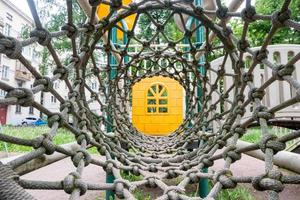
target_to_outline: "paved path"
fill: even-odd
[[[65,159],[35,171],[24,176],[22,178],[35,180],[56,181],[62,180],[66,176],[72,171],[76,170],[75,169],[71,162],[70,158]],[[248,156],[247,155],[243,155],[241,160],[232,165],[231,168],[234,174],[232,175],[241,176],[249,176],[256,175],[260,174],[264,172],[264,162]],[[105,183],[105,173],[102,168],[94,165],[90,165],[84,169],[83,175],[83,179],[89,182],[94,183]],[[68,195],[62,191],[28,190],[31,194],[39,200],[61,200],[68,199]],[[280,199],[289,200],[296,200],[300,199],[299,195],[300,191],[300,185],[288,185],[280,195]],[[80,200],[100,200],[104,199],[104,192],[94,191],[88,191]],[[257,200],[266,199],[265,193],[254,191],[249,184],[244,185],[250,189]],[[220,160],[216,161],[214,167],[211,168],[211,170],[217,170],[223,168],[224,161]],[[96,157],[99,159],[102,157]]]
[[[76,170],[70,158],[67,158],[40,169],[25,175],[21,178],[35,180],[54,181],[58,181],[62,180],[71,172]],[[100,167],[95,165],[89,165],[84,169],[83,174],[83,179],[88,182],[93,183],[105,183],[106,179],[104,170]],[[50,190],[52,191],[42,190],[28,190],[29,194],[30,193],[39,200],[61,200],[68,199],[69,195],[62,191],[56,191]],[[102,200],[104,196],[105,192],[93,191],[88,191],[80,200]],[[98,155],[96,158],[100,158]]]

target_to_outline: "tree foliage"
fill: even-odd
[[[251,46],[260,46],[263,42],[266,36],[271,28],[272,24],[269,20],[265,21],[260,20],[250,24],[248,34],[248,38]],[[286,27],[277,31],[272,39],[271,44],[282,44],[286,43],[293,44],[300,44],[300,32]],[[285,0],[256,0],[255,4],[256,12],[260,14],[270,15],[276,11],[280,10]],[[300,0],[292,0],[289,7],[292,13],[291,19],[295,21],[300,21]],[[241,20],[234,20],[231,24],[234,33],[240,36],[243,28],[243,24]]]
[[[170,10],[154,10],[140,15],[140,16],[138,20],[138,26],[139,32],[136,36],[140,39],[143,39],[148,41],[157,33],[157,29],[158,27],[154,24],[156,23],[161,25],[165,25],[164,28],[163,34],[168,37],[166,38],[160,34],[159,35],[154,42],[158,44],[162,42],[166,42],[168,38],[168,40],[175,41],[181,38],[183,35],[177,27],[175,23],[174,18]]]

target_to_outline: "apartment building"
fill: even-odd
[[[15,37],[21,39],[22,33],[25,29],[29,30],[33,28],[34,24],[33,20],[8,0],[0,0],[0,32],[6,36]],[[32,87],[34,79],[30,72],[17,60],[12,60],[8,58],[4,55],[0,53],[0,80],[14,87],[23,87],[28,88]],[[29,116],[39,116],[39,111],[31,107],[24,107],[12,105],[5,106],[0,104],[0,120],[1,124],[10,124],[15,125],[19,124],[21,120]],[[38,53],[38,49],[42,49],[37,45],[31,45],[27,47],[24,47],[22,51],[23,55],[31,62],[34,67],[38,68],[39,58]],[[6,92],[0,89],[0,98],[5,98]],[[39,101],[40,94],[36,94],[35,97],[36,101]]]

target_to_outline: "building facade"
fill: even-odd
[[[33,28],[34,24],[33,20],[19,9],[13,4],[8,0],[0,0],[0,32],[6,36],[15,37],[20,39],[22,38],[22,34],[25,30],[29,31]],[[29,71],[17,60],[12,60],[6,57],[6,55],[0,54],[0,80],[14,87],[23,87],[28,88],[32,87],[34,79]],[[39,116],[39,111],[31,107],[24,107],[12,105],[5,106],[1,104],[0,109],[0,120],[1,124],[10,124],[15,125],[19,124],[21,120],[29,116]],[[35,45],[31,45],[23,48],[22,51],[23,56],[34,66],[38,68],[39,59],[38,52],[39,46]],[[0,89],[0,98],[5,98],[6,92]],[[36,101],[39,101],[40,94],[36,94],[35,97]]]

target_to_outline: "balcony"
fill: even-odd
[[[15,79],[23,81],[30,81],[31,79],[31,74],[27,71],[20,70],[16,70],[15,73]]]

